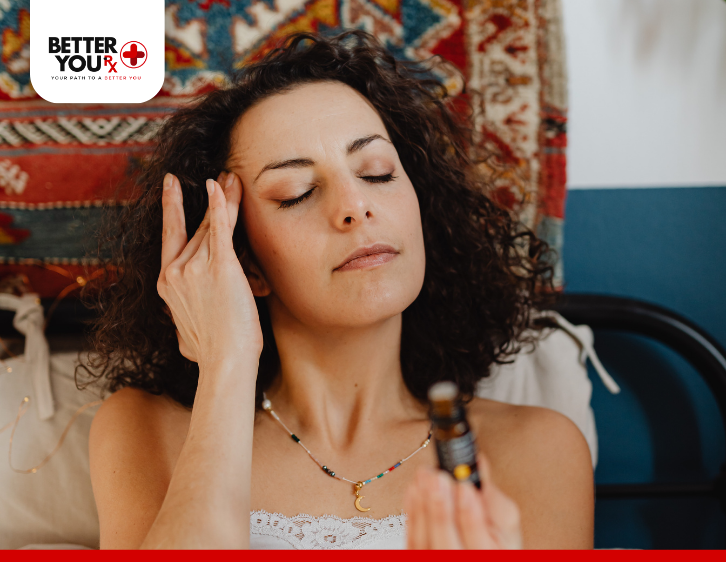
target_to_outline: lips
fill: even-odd
[[[353,252],[340,264],[334,269],[336,270],[340,269],[353,260],[366,256],[370,256],[378,254],[399,254],[392,246],[378,243],[371,246],[363,247],[357,249]]]

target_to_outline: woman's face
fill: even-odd
[[[243,186],[241,218],[264,279],[262,285],[249,278],[256,296],[269,295],[267,300],[273,319],[280,313],[280,305],[304,325],[320,327],[350,327],[367,325],[400,313],[415,300],[424,282],[425,254],[418,199],[376,110],[359,92],[339,82],[322,82],[298,86],[289,92],[268,97],[241,115],[232,134],[232,148],[227,168],[239,175]],[[377,244],[389,245],[395,253],[379,253],[339,268],[354,251]]]

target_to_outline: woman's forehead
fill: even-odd
[[[233,131],[230,164],[247,166],[264,159],[302,157],[304,152],[338,150],[343,152],[350,141],[365,135],[380,134],[387,137],[385,127],[377,112],[367,99],[355,90],[344,84],[336,82],[304,84],[288,92],[269,97],[252,107],[240,118]]]

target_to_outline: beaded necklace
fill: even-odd
[[[360,490],[364,485],[381,478],[386,474],[397,468],[403,463],[429,444],[432,436],[433,423],[426,438],[418,449],[389,468],[376,476],[364,481],[354,481],[338,475],[325,465],[321,464],[312,453],[301,441],[282,421],[273,409],[270,401],[263,392],[262,408],[270,414],[275,420],[281,424],[295,442],[302,446],[307,453],[326,474],[337,479],[345,481],[354,485],[354,491],[356,498],[354,504],[356,509],[364,513],[372,508],[368,507],[361,507],[360,502],[365,496],[359,495]]]

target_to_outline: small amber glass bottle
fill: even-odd
[[[466,412],[461,400],[458,386],[453,381],[442,381],[431,386],[428,393],[430,407],[429,414],[433,423],[433,437],[437,451],[440,468],[448,472],[458,481],[471,481],[477,488],[481,489],[480,477],[476,460],[477,450],[475,437],[466,418]]]

